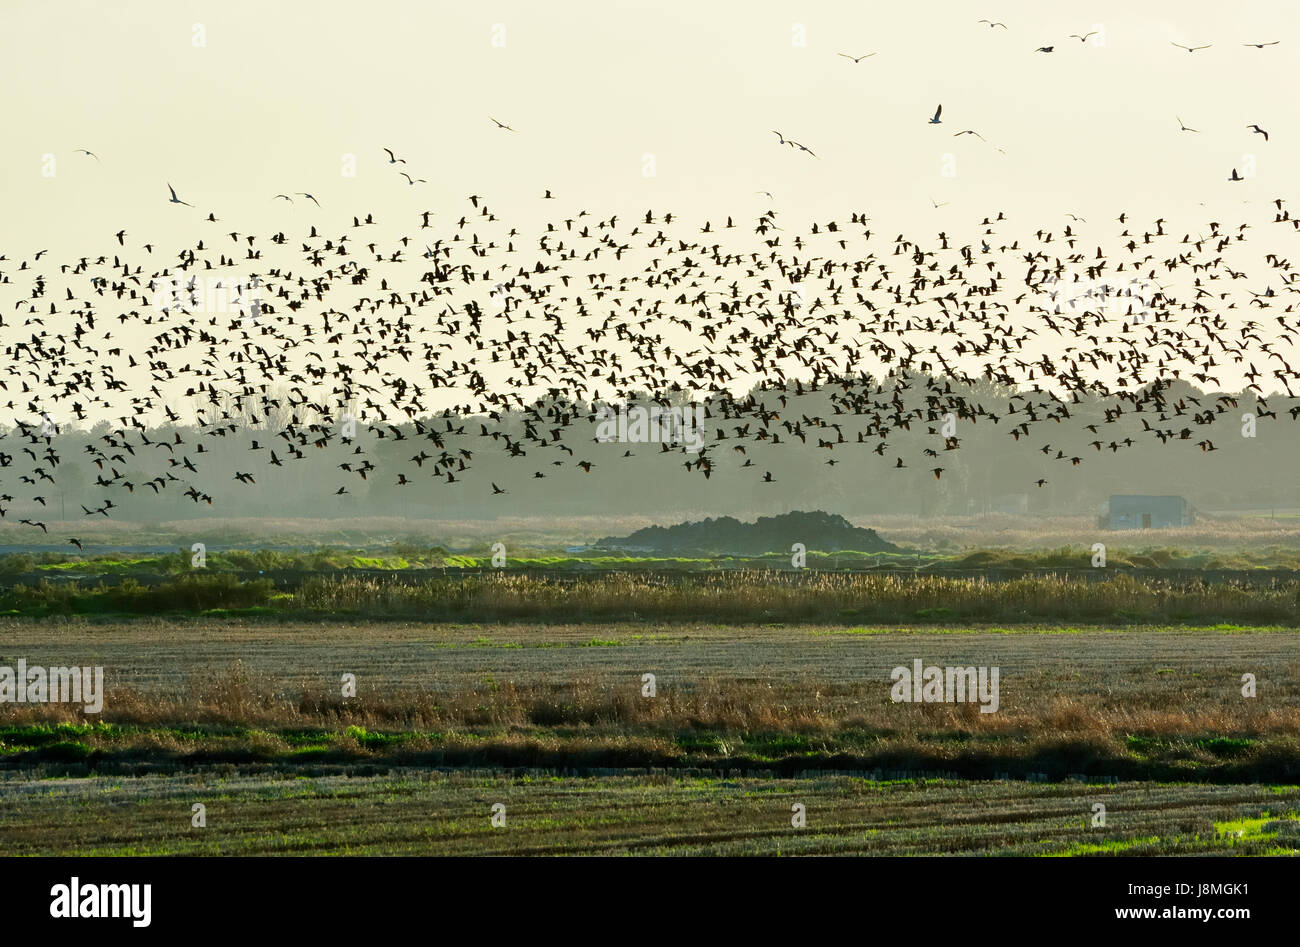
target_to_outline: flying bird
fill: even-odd
[[[793,148],[797,148],[817,157],[815,153],[805,146],[791,139],[786,139],[778,130],[771,131],[778,136],[779,143],[783,145],[788,145]]]
[[[1182,121],[1180,117],[1176,116],[1180,126],[1180,131],[1184,131],[1195,132],[1199,133],[1199,130],[1186,126]]]
[[[498,127],[505,130],[512,131],[516,131],[513,128],[497,120],[493,117],[489,116],[490,120]]]
[[[170,203],[183,204],[183,205],[192,207],[194,206],[179,199],[173,187],[168,182],[168,186],[170,193]]]
[[[92,152],[88,150],[84,149],[76,149],[74,153],[81,153],[89,156],[93,158],[98,161],[100,160],[99,156]]]
[[[1214,44],[1207,44],[1202,46],[1192,47],[1185,46],[1177,43],[1173,43],[1171,44],[1177,47],[1186,50],[1190,53],[1203,49],[1209,48]]]
[[[856,57],[848,54],[840,53],[836,54],[840,56],[851,59],[856,64],[867,58],[877,55],[874,51],[873,53],[866,54]]]
[[[1269,139],[1269,135],[1267,131],[1263,129],[1257,124],[1252,124],[1245,126],[1251,129],[1256,133],[1263,135],[1267,143]]]
[[[386,147],[382,149],[388,154],[390,159],[389,164],[397,163],[406,163],[406,160],[397,158],[392,150]]]
[[[933,116],[929,119],[929,123],[933,124],[937,124],[941,123],[942,104],[939,104]]]

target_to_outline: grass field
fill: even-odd
[[[398,582],[372,577],[310,577],[287,588],[220,573],[176,576],[154,585],[15,584],[2,593],[13,615],[0,618],[0,666],[103,666],[106,694],[100,715],[69,704],[0,703],[0,830],[12,851],[29,853],[866,854],[1296,854],[1300,810],[1300,583],[1035,576],[992,581],[976,577],[761,573],[553,578],[513,574]],[[891,700],[892,668],[929,665],[999,669],[997,712],[982,713],[977,702],[898,703]],[[190,827],[190,806],[207,806],[208,827]],[[790,825],[792,804],[807,806],[807,827]],[[495,802],[508,807],[506,828],[489,823]],[[1106,805],[1106,825],[1091,824],[1093,804]]]
[[[1209,783],[1300,782],[1300,667],[1295,630],[1285,627],[891,626],[736,626],[701,623],[572,624],[268,623],[230,620],[95,622],[7,620],[0,624],[0,664],[103,665],[106,670],[105,710],[94,717],[66,704],[0,704],[0,768],[49,776],[175,774],[216,764],[303,771],[315,766],[523,767],[592,770],[644,767],[779,774],[811,769],[941,774],[964,778],[1152,780]],[[982,714],[976,703],[896,703],[890,699],[891,669],[918,660],[928,665],[998,667],[1000,676],[998,712]],[[356,696],[342,694],[342,675],[356,675]],[[1256,697],[1242,696],[1244,674],[1255,675]],[[655,675],[656,695],[642,694],[646,673]]]
[[[544,855],[789,855],[844,854],[899,855],[1159,855],[1204,853],[1256,855],[1300,855],[1300,786],[1100,785],[905,780],[888,782],[841,776],[788,779],[729,778],[656,772],[576,778],[539,773],[391,771],[368,775],[230,775],[221,773],[129,779],[0,780],[0,828],[9,854],[145,855],[161,854]],[[193,804],[205,806],[206,827],[192,826]],[[806,826],[792,826],[794,804],[805,806]],[[505,825],[491,825],[492,807],[504,805]],[[1093,826],[1096,804],[1105,806],[1105,826]]]
[[[1127,625],[1144,623],[1207,624],[1294,624],[1300,612],[1300,581],[1293,572],[1278,580],[1261,573],[1229,580],[1193,573],[1173,578],[1150,574],[1053,573],[1003,576],[902,573],[854,573],[741,570],[695,573],[528,574],[519,571],[401,581],[390,575],[294,575],[281,586],[270,578],[201,571],[146,583],[128,577],[116,584],[42,581],[0,589],[0,615],[40,618],[75,616],[260,616],[278,621],[307,620],[354,624],[385,620],[516,622],[718,621],[744,625],[756,622],[821,623],[1056,622]]]
[[[576,543],[588,543],[665,522],[644,515],[535,517],[503,515],[492,520],[404,517],[321,518],[203,517],[148,523],[82,517],[66,521],[45,517],[51,536],[79,536],[88,547],[153,546],[173,551],[201,540],[213,546],[335,548],[438,545],[451,550],[487,549],[495,542],[505,542],[509,548],[562,549]],[[994,514],[926,517],[893,512],[850,516],[853,525],[876,529],[883,539],[908,548],[952,555],[986,547],[1021,553],[1102,542],[1134,549],[1150,545],[1250,555],[1273,546],[1292,556],[1300,546],[1300,510],[1199,513],[1196,525],[1139,533],[1100,530],[1097,515]],[[0,543],[28,547],[32,542],[31,529],[0,521]],[[718,511],[705,507],[697,510],[679,509],[667,521],[673,523],[716,516]],[[761,508],[734,514],[747,521],[774,511]],[[63,540],[50,546],[67,553]]]
[[[453,553],[444,547],[410,542],[351,548],[217,548],[205,553],[201,575],[222,572],[256,573],[260,571],[327,575],[348,570],[380,570],[397,574],[414,570],[467,569],[611,571],[664,571],[697,572],[733,569],[790,571],[790,551],[779,546],[766,553],[743,556],[723,553],[680,555],[629,554],[606,550],[512,544],[500,563],[495,563],[490,549],[481,547]],[[815,544],[806,550],[805,567],[812,570],[924,569],[930,571],[982,569],[1092,569],[1092,544],[1074,542],[1054,548],[1018,549],[997,545],[930,548],[924,545],[892,551],[861,552],[848,550],[822,551]],[[1180,548],[1153,543],[1161,537],[1120,532],[1092,538],[1104,539],[1110,569],[1179,570],[1300,570],[1300,552],[1268,542],[1229,547]],[[11,579],[17,576],[176,576],[195,572],[192,550],[184,546],[172,551],[146,552],[105,549],[80,552],[50,549],[27,552],[0,552],[0,575]]]

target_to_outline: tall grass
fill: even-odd
[[[1034,620],[1141,623],[1228,622],[1295,624],[1300,611],[1300,581],[1258,585],[1153,579],[1119,575],[1105,581],[1087,581],[1051,575],[1002,580],[936,575],[795,574],[791,572],[739,571],[675,576],[615,574],[562,578],[509,574],[426,580],[413,584],[353,576],[315,576],[290,591],[277,593],[271,580],[241,580],[229,574],[182,575],[151,586],[128,579],[117,585],[55,584],[17,585],[0,593],[0,610],[19,615],[209,613],[214,610],[251,610],[288,617],[389,618],[436,620],[715,620],[719,622],[1030,622]]]
[[[247,608],[267,605],[275,592],[271,580],[242,580],[230,573],[180,575],[160,584],[144,585],[128,577],[121,584],[85,586],[79,583],[55,583],[46,581],[30,586],[19,585],[4,590],[0,595],[0,609],[11,613],[32,615],[102,613],[147,615],[173,612],[196,613],[219,608]]]
[[[1300,613],[1300,580],[1247,584],[1236,581],[1165,579],[1119,574],[1100,581],[1045,574],[1002,579],[933,574],[867,574],[748,570],[667,575],[632,572],[563,576],[521,574],[516,572],[406,582],[370,576],[330,575],[305,577],[295,588],[278,590],[271,579],[242,579],[228,572],[188,572],[148,586],[128,577],[119,584],[53,583],[18,585],[0,592],[0,610],[11,615],[104,614],[197,614],[223,610],[319,618],[392,618],[438,620],[602,620],[713,620],[717,622],[1036,622],[1207,623],[1222,622],[1296,624]]]
[[[997,580],[942,575],[817,573],[739,571],[669,576],[625,573],[560,578],[519,574],[491,574],[404,583],[371,577],[337,576],[311,577],[292,590],[277,592],[270,579],[243,580],[229,573],[180,575],[151,586],[128,579],[117,585],[43,582],[32,586],[15,586],[0,592],[0,611],[18,615],[199,613],[226,610],[345,619],[372,618],[491,621],[582,621],[643,620],[744,622],[853,622],[1042,621],[1150,623],[1221,622],[1296,624],[1300,611],[1300,581],[1253,584],[1160,579],[1119,575],[1099,582],[1052,575]]]
[[[663,687],[653,700],[642,698],[636,678],[578,674],[566,680],[519,683],[489,675],[472,685],[450,689],[385,688],[346,698],[317,681],[290,688],[237,662],[227,671],[198,674],[182,689],[164,694],[117,687],[103,714],[89,718],[74,704],[9,704],[0,710],[0,770],[43,763],[83,766],[167,766],[219,762],[290,764],[329,756],[339,762],[369,759],[397,765],[608,766],[701,766],[719,768],[942,770],[986,779],[1007,772],[1065,778],[1070,774],[1167,781],[1294,781],[1300,777],[1300,708],[1264,706],[1213,692],[1191,697],[1141,695],[1140,690],[1098,697],[1029,692],[1021,704],[987,716],[972,704],[892,704],[879,680],[846,685],[804,676],[777,683],[708,677]]]
[[[364,578],[311,579],[293,595],[292,607],[313,612],[477,620],[710,620],[734,622],[937,621],[1018,621],[1041,620],[1153,622],[1220,621],[1294,623],[1300,612],[1300,581],[1261,587],[1232,583],[1174,582],[1118,576],[1108,581],[1094,582],[1039,576],[1000,581],[935,576],[737,572],[675,578],[622,574],[567,580],[513,575],[470,577],[459,581],[435,580],[411,587]]]

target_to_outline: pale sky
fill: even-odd
[[[1293,81],[1300,9],[1290,3],[1132,2],[1057,3],[623,2],[186,2],[142,0],[116,4],[7,0],[0,33],[0,81],[8,91],[0,195],[4,248],[11,258],[48,246],[87,251],[121,228],[156,240],[174,230],[181,240],[208,211],[244,231],[263,233],[295,222],[343,222],[359,211],[406,218],[419,208],[458,213],[466,194],[484,194],[502,216],[535,214],[543,188],[596,214],[671,208],[680,214],[758,214],[771,190],[782,213],[811,220],[860,209],[891,227],[926,231],[972,223],[1000,209],[1033,228],[1058,224],[1067,211],[1097,222],[1128,212],[1196,223],[1294,193],[1294,169],[1300,166]],[[408,186],[388,165],[382,146],[392,147],[428,185]],[[299,190],[316,194],[324,211],[270,199]],[[810,146],[819,158],[779,145],[771,128]],[[1254,154],[1257,177],[1238,184],[1226,180]],[[167,203],[167,181],[202,214]],[[1067,38],[1098,28],[1104,45]],[[347,153],[358,156],[355,178],[340,173]],[[56,156],[55,177],[42,176],[47,153]],[[878,54],[855,65],[836,53]],[[942,176],[946,153],[955,157],[955,177]],[[1244,127],[1252,122],[1270,131],[1268,143]],[[1005,31],[976,23],[982,17],[1006,22]],[[646,154],[654,156],[654,177],[642,175]],[[513,134],[492,126],[489,114],[518,130]],[[989,140],[952,136],[969,127]],[[1214,46],[1190,54],[1170,44]],[[195,24],[201,24],[206,46],[194,46]],[[1260,51],[1242,43],[1282,40]],[[943,124],[926,123],[941,102]],[[1200,133],[1181,133],[1175,115]]]
[[[1250,243],[1222,254],[1250,275],[1213,286],[1237,293],[1228,321],[1271,320],[1290,295],[1265,314],[1247,296],[1279,287],[1264,254],[1293,258],[1300,230],[1272,224],[1274,198],[1295,200],[1300,154],[1294,79],[1300,9],[1290,3],[1130,2],[1065,3],[631,2],[372,3],[137,0],[114,4],[8,0],[0,17],[0,81],[7,92],[0,180],[0,273],[13,279],[0,293],[6,346],[33,334],[18,308],[36,272],[56,283],[39,307],[51,337],[71,330],[57,266],[102,254],[161,269],[202,238],[206,257],[234,251],[227,233],[256,234],[272,265],[312,274],[298,249],[310,226],[337,238],[357,216],[374,215],[383,226],[355,233],[354,250],[371,239],[390,252],[398,235],[449,240],[471,194],[481,195],[499,218],[486,240],[519,226],[515,266],[531,261],[539,224],[588,210],[593,221],[619,214],[621,235],[649,209],[678,215],[670,234],[692,240],[703,222],[733,216],[745,226],[772,206],[786,229],[781,256],[837,253],[825,231],[802,251],[790,247],[810,224],[865,213],[895,281],[908,280],[908,256],[889,261],[895,233],[935,246],[940,230],[952,238],[942,264],[950,267],[962,244],[979,246],[984,216],[1008,215],[991,242],[1035,244],[1034,231],[1074,228],[1090,260],[1099,245],[1118,252],[1121,211],[1137,233],[1162,217],[1171,236],[1150,251],[1155,265],[1177,250],[1178,235],[1251,223]],[[106,295],[96,300],[98,334],[113,333],[114,355],[97,335],[93,352],[117,373],[159,328],[158,322],[120,326],[114,315],[133,306]],[[1045,331],[1013,354],[1027,361],[1086,341]],[[413,245],[392,291],[415,289],[424,268]],[[586,271],[644,272],[645,238],[620,268],[606,257]],[[1024,251],[994,250],[1011,297]],[[178,404],[193,376],[179,379],[152,404]],[[174,367],[203,357],[205,345],[167,355]],[[1224,390],[1235,391],[1241,364],[1218,367]],[[146,393],[140,365],[120,401]],[[25,363],[22,370],[46,387],[49,366]],[[214,360],[228,359],[239,334],[226,332]],[[817,156],[781,145],[772,129],[809,147]],[[738,228],[723,239],[752,247],[757,238]],[[50,255],[20,275],[12,274],[39,249]],[[285,248],[268,248],[266,238],[279,230],[290,236]],[[36,399],[68,398],[57,380]],[[438,230],[417,230],[424,210],[433,211]],[[168,203],[168,182],[193,208]],[[18,413],[35,403],[11,389]],[[420,311],[420,332],[436,316],[431,306]],[[565,331],[581,338],[584,326],[569,318]],[[82,273],[74,299],[90,296]],[[398,168],[428,183],[409,185]],[[407,161],[390,165],[385,146]],[[493,376],[493,389],[519,387]],[[1059,238],[1048,253],[1069,254]],[[928,122],[942,103],[942,124]]]
[[[1274,197],[1292,198],[1299,157],[1293,72],[1300,14],[1292,3],[1258,3],[1244,9],[1206,2],[1051,4],[1036,2],[881,4],[816,2],[310,3],[197,2],[59,3],[9,2],[0,29],[0,80],[8,91],[0,195],[0,271],[47,248],[42,267],[120,251],[114,233],[126,229],[124,257],[159,268],[175,263],[175,251],[204,238],[208,251],[227,234],[342,233],[356,215],[373,214],[384,227],[365,235],[390,247],[399,234],[416,235],[421,210],[444,226],[471,212],[466,196],[482,195],[504,226],[520,226],[525,261],[539,222],[587,211],[634,221],[650,209],[675,212],[688,239],[705,219],[751,222],[771,205],[790,234],[858,211],[868,215],[886,253],[895,233],[930,242],[944,230],[957,246],[979,240],[983,216],[1009,215],[997,238],[1006,243],[1072,225],[1086,247],[1116,246],[1121,210],[1138,229],[1164,217],[1169,233],[1204,234],[1209,221],[1252,224],[1249,252],[1258,265],[1270,249],[1290,257],[1298,231],[1271,225]],[[1262,263],[1239,292],[1266,289]],[[817,156],[781,145],[773,129],[808,146]],[[168,182],[193,208],[168,203]],[[1242,296],[1234,319],[1256,315]],[[385,146],[407,161],[390,165]],[[398,170],[429,182],[409,185]],[[927,121],[942,102],[942,124]]]

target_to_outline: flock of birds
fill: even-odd
[[[1100,240],[1075,230],[1084,218],[1011,233],[1005,214],[985,216],[972,235],[882,236],[860,210],[793,228],[769,207],[749,227],[651,210],[632,220],[580,211],[557,214],[528,234],[502,221],[477,194],[444,225],[430,209],[389,231],[369,212],[336,232],[308,222],[296,234],[226,231],[210,212],[211,234],[169,253],[118,230],[107,250],[60,261],[0,256],[0,297],[15,296],[0,320],[6,363],[0,373],[0,407],[16,413],[0,437],[0,518],[17,483],[24,508],[43,507],[65,461],[59,437],[69,423],[101,426],[83,448],[104,498],[83,515],[110,517],[116,491],[179,492],[197,504],[213,504],[205,466],[213,439],[242,440],[249,470],[234,469],[234,482],[256,489],[258,468],[310,463],[323,447],[347,448],[336,496],[378,473],[363,440],[411,441],[412,455],[394,482],[476,489],[475,462],[487,450],[519,461],[538,480],[569,467],[586,477],[600,466],[582,453],[594,439],[595,405],[635,400],[703,406],[707,420],[702,450],[662,442],[656,452],[681,451],[681,467],[707,479],[720,463],[753,469],[757,483],[778,482],[759,460],[765,447],[795,442],[826,451],[827,465],[856,450],[942,478],[939,454],[962,446],[945,419],[954,418],[1015,442],[1068,420],[1082,399],[1105,399],[1104,422],[1088,425],[1096,452],[1129,450],[1134,437],[1108,437],[1103,426],[1140,416],[1148,440],[1217,449],[1204,430],[1237,406],[1235,395],[1171,395],[1174,380],[1221,387],[1224,366],[1240,372],[1262,418],[1277,418],[1272,391],[1294,400],[1300,375],[1287,358],[1300,333],[1300,269],[1277,251],[1254,253],[1246,232],[1267,225],[1276,244],[1300,230],[1282,198],[1256,223],[1208,221],[1194,231],[1166,230],[1164,218],[1139,224],[1122,213]],[[918,464],[891,454],[890,434],[915,427],[936,437]],[[231,311],[213,310],[207,291],[224,280],[250,280],[259,290]],[[413,187],[426,181],[401,168],[408,161],[385,147],[388,164]],[[829,411],[801,411],[801,396],[829,395]],[[807,146],[773,129],[779,143],[817,157]],[[271,197],[283,201],[321,203],[308,191]],[[1087,458],[1057,449],[1055,460],[1077,467]],[[493,481],[477,481],[487,497],[509,492]],[[30,515],[20,522],[45,533],[49,524]],[[168,183],[169,203],[193,209]],[[160,286],[183,289],[159,306]],[[877,54],[838,54],[858,64]],[[1000,410],[979,392],[999,391]],[[1300,418],[1300,401],[1281,413]]]
[[[638,398],[703,404],[708,418],[703,449],[682,451],[682,466],[707,478],[719,462],[754,468],[759,483],[778,482],[756,462],[764,446],[795,442],[827,451],[827,464],[853,449],[888,457],[892,432],[917,426],[937,435],[927,459],[960,447],[961,437],[940,432],[948,415],[1020,441],[1040,425],[1064,423],[1081,398],[1109,398],[1105,424],[1139,412],[1149,438],[1216,448],[1196,431],[1236,406],[1235,396],[1166,396],[1173,378],[1220,386],[1220,366],[1239,364],[1264,417],[1275,417],[1264,383],[1293,397],[1300,376],[1286,358],[1300,331],[1300,270],[1275,251],[1243,264],[1250,224],[1208,223],[1196,233],[1167,232],[1163,218],[1140,225],[1121,214],[1109,246],[1086,243],[1072,221],[1022,239],[1004,237],[1005,214],[984,218],[974,240],[881,238],[861,212],[791,230],[769,208],[747,229],[727,221],[688,226],[675,213],[650,210],[633,222],[580,211],[551,220],[529,238],[500,222],[481,196],[470,195],[463,216],[441,229],[422,211],[414,231],[382,239],[372,213],[341,232],[255,235],[219,230],[164,259],[117,231],[112,251],[51,264],[39,253],[14,265],[0,255],[0,289],[17,289],[10,322],[0,319],[7,359],[0,381],[16,426],[0,436],[0,467],[45,506],[42,483],[59,477],[61,424],[109,422],[84,448],[105,498],[84,515],[111,516],[114,491],[180,491],[196,503],[212,503],[203,466],[211,439],[245,438],[248,459],[273,466],[307,462],[328,444],[348,447],[339,477],[365,480],[378,471],[347,419],[374,438],[413,441],[412,456],[396,483],[472,484],[475,458],[489,449],[532,466],[535,480],[551,465],[591,474],[594,405]],[[232,312],[208,312],[201,286],[234,271],[257,274],[260,298]],[[1095,450],[1115,453],[1137,443],[1091,426]],[[1270,224],[1280,235],[1300,231],[1300,221],[1277,199]],[[800,412],[800,396],[830,392],[830,413]],[[992,409],[975,393],[989,383],[1010,395],[1002,412]],[[183,293],[158,307],[154,288],[178,280]],[[159,472],[145,482],[122,471],[153,462]],[[920,466],[939,479],[943,465],[907,464],[897,455],[892,469]],[[259,473],[236,468],[236,482],[256,488]],[[1078,467],[1085,457],[1058,452],[1058,460]]]
[[[786,138],[781,132],[773,130],[781,145],[788,145],[812,156],[818,157],[810,148],[796,141]],[[855,65],[878,55],[878,51],[859,55],[837,52],[837,56],[848,59]],[[1261,50],[1280,44],[1280,39],[1262,42],[1243,42],[1241,46]],[[1100,31],[1093,30],[1083,33],[1070,34],[1068,39],[1075,39],[1084,44],[1093,37],[1099,35]],[[1171,45],[1191,53],[1211,48],[1214,44],[1190,46],[1171,41]],[[1009,29],[1004,22],[981,18],[976,22],[991,29]],[[972,135],[987,143],[987,139],[975,129],[965,129],[955,133],[953,137]],[[943,107],[941,103],[928,120],[929,124],[937,125],[942,123],[941,115]],[[1054,53],[1057,47],[1053,45],[1039,45],[1033,52],[1049,54]],[[1253,123],[1245,126],[1268,140],[1268,133]],[[1235,182],[1246,180],[1235,167],[1227,180]],[[1199,130],[1187,127],[1178,117],[1179,130],[1193,132]],[[998,146],[997,151],[1005,155],[1006,150]]]

